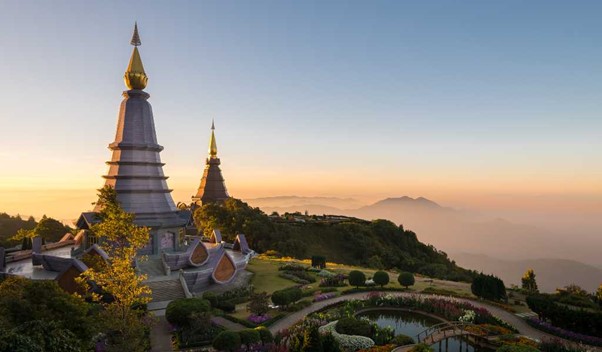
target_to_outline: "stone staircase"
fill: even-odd
[[[152,303],[170,301],[181,298],[185,298],[185,294],[181,284],[180,280],[176,278],[177,279],[173,279],[158,281],[152,281],[144,283],[152,289]]]
[[[151,278],[159,276],[164,276],[165,274],[161,260],[161,258],[149,258],[145,260],[138,262],[138,269],[142,274],[146,274],[148,278]]]

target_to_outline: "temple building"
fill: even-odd
[[[135,215],[134,221],[137,225],[149,227],[151,235],[148,244],[139,254],[151,254],[145,262],[134,261],[137,270],[148,277],[146,284],[153,290],[152,299],[155,306],[164,308],[169,300],[197,295],[214,286],[226,285],[224,289],[237,284],[235,277],[246,268],[249,261],[255,253],[249,247],[244,234],[238,234],[233,243],[225,243],[219,229],[214,229],[209,237],[202,236],[196,231],[190,236],[185,236],[184,229],[191,219],[191,211],[187,209],[178,210],[171,196],[160,155],[163,147],[158,144],[149,96],[144,90],[148,81],[138,49],[141,43],[136,25],[131,43],[134,47],[124,78],[128,90],[123,92],[123,99],[119,111],[115,141],[109,145],[113,157],[107,162],[109,169],[105,177],[105,185],[113,187],[116,191],[118,201],[124,210]],[[90,228],[100,220],[97,214],[101,209],[97,206],[94,211],[82,213],[77,222],[79,232],[75,235],[67,234],[58,242],[44,244],[42,237],[33,238],[31,250],[20,247],[0,248],[0,276],[21,276],[36,280],[54,280],[67,292],[78,292],[77,279],[81,273],[87,270],[86,259],[95,256],[109,264],[111,260],[102,248],[103,240],[92,235]],[[198,205],[226,200],[228,196],[221,173],[213,124],[208,156],[199,192],[192,200]]]
[[[217,147],[215,135],[215,125],[212,121],[211,134],[209,146],[209,155],[206,159],[206,164],[200,184],[198,189],[196,195],[192,197],[192,207],[193,209],[204,204],[218,202],[222,202],[229,198],[224,179],[221,172],[220,166],[220,160],[217,156]]]
[[[118,117],[115,139],[109,146],[113,156],[107,163],[109,167],[108,173],[104,176],[106,185],[113,187],[116,191],[118,200],[125,211],[135,214],[135,224],[151,228],[151,237],[147,246],[142,250],[140,254],[159,254],[161,250],[178,248],[179,234],[190,218],[189,212],[177,209],[171,195],[172,190],[168,188],[160,155],[163,148],[157,141],[152,108],[148,100],[150,95],[144,91],[148,81],[138,49],[141,43],[136,24],[131,42],[134,47],[124,78],[128,90],[124,91]],[[82,213],[77,223],[78,228],[86,229],[99,220],[94,216],[100,210],[97,205],[93,212]]]

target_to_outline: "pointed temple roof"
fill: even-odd
[[[167,178],[163,172],[160,152],[164,149],[157,141],[152,108],[148,101],[150,95],[142,90],[146,87],[147,79],[137,46],[141,44],[136,24],[131,42],[134,48],[129,64],[124,76],[125,83],[130,90],[123,92],[123,96],[118,117],[117,128],[114,142],[109,145],[112,155],[111,161],[107,162],[109,166],[105,184],[115,188],[119,202],[125,211],[135,214],[135,222],[140,225],[158,228],[179,227],[187,222],[180,216],[173,200],[166,182]],[[99,212],[98,206],[93,211]]]
[[[130,44],[134,46],[134,48],[130,59],[129,64],[124,75],[124,79],[126,86],[130,89],[144,89],[147,84],[148,78],[144,70],[141,58],[137,47],[141,45],[140,37],[138,31],[137,23],[136,22],[134,29],[133,35]]]
[[[209,156],[206,160],[206,164],[199,188],[196,195],[192,197],[193,204],[200,205],[213,202],[220,202],[229,198],[224,179],[221,172],[220,166],[220,160],[217,156],[217,146],[215,136],[215,126],[212,120],[211,134],[209,146]]]

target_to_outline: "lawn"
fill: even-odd
[[[295,262],[310,266],[310,260],[299,260],[288,258],[277,259],[262,257],[254,257],[247,266],[247,270],[254,273],[251,283],[254,285],[256,292],[266,292],[271,293],[277,290],[295,286],[295,283],[279,276],[278,266],[288,262]],[[477,299],[471,292],[470,283],[448,281],[423,277],[419,275],[415,275],[416,280],[415,285],[410,287],[409,291],[417,292],[421,292],[429,287],[438,290],[444,290],[453,292],[453,295]],[[333,263],[327,263],[327,270],[337,273],[342,273],[346,274],[353,270],[358,270],[364,272],[367,278],[371,278],[376,270]],[[390,282],[386,287],[393,288],[402,288],[397,281],[398,272],[389,272]],[[518,305],[514,304],[515,299],[511,298],[508,305],[518,313],[531,311],[525,305]],[[307,285],[310,288],[317,288],[320,278],[316,276],[318,282]],[[348,289],[352,286],[338,287],[337,292],[341,292]],[[237,308],[237,313],[241,311]]]
[[[290,287],[295,285],[295,283],[289,280],[279,277],[278,267],[282,263],[277,261],[258,259],[260,258],[254,258],[248,263],[247,270],[254,273],[251,282],[255,289],[255,292],[266,292],[271,293],[275,291]]]

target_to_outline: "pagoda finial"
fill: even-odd
[[[210,158],[217,158],[217,146],[214,132],[215,128],[214,124],[214,120],[212,120],[212,124],[211,129],[212,130],[211,135],[209,147],[209,154]]]
[[[145,72],[139,52],[137,47],[142,44],[141,43],[140,37],[138,32],[137,23],[135,24],[133,35],[130,43],[135,47],[133,51],[126,71],[124,76],[124,80],[126,85],[129,89],[144,89],[147,84],[148,78]]]
[[[134,30],[130,44],[136,47],[141,45],[141,41],[139,35],[137,26],[137,22],[135,22],[135,25]]]

